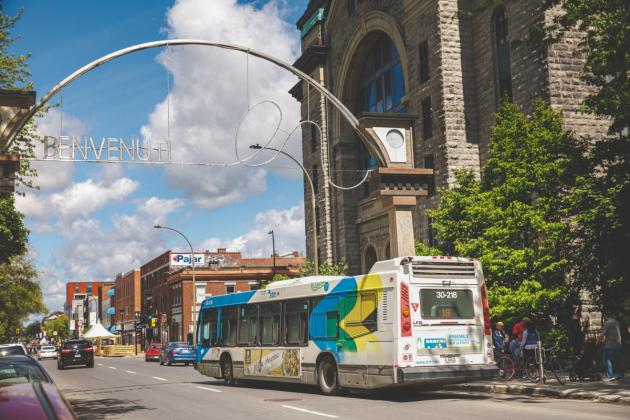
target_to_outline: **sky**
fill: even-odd
[[[186,250],[184,239],[169,232],[151,228],[156,223],[181,229],[190,239],[196,250],[227,248],[252,257],[271,255],[271,238],[267,231],[274,229],[277,252],[305,251],[302,171],[294,164],[280,157],[263,165],[268,156],[259,156],[248,163],[230,166],[142,165],[130,163],[106,164],[62,162],[32,162],[40,174],[35,182],[40,190],[21,188],[15,204],[25,216],[32,256],[39,271],[45,302],[50,311],[62,309],[67,281],[104,281],[139,266],[168,249]],[[285,150],[301,160],[300,130],[289,136],[299,122],[299,104],[287,92],[298,81],[293,75],[269,63],[231,51],[195,46],[173,46],[139,52],[114,60],[75,80],[50,102],[58,104],[37,122],[39,135],[133,138],[171,141],[173,162],[231,163],[237,161],[235,148],[241,157],[250,156],[249,144],[270,142],[277,147],[286,142]],[[139,43],[167,39],[196,38],[237,44],[261,51],[291,63],[299,56],[300,38],[295,23],[305,9],[307,0],[265,1],[209,0],[148,1],[4,0],[4,14],[15,15],[21,7],[24,13],[14,29],[13,53],[30,54],[29,65],[38,99],[73,71],[106,54]],[[38,146],[37,157],[43,157],[43,147]],[[273,135],[276,125],[282,129]]]

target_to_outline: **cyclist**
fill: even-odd
[[[529,350],[533,350],[537,347],[540,337],[538,332],[533,322],[528,318],[524,316],[523,321],[524,330],[523,332],[522,339],[519,344],[519,357],[522,356],[523,352]]]
[[[506,333],[504,329],[504,324],[501,320],[495,324],[495,329],[493,332],[493,343],[496,354],[500,354],[505,351],[506,339],[507,338]]]

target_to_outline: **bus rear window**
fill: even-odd
[[[474,314],[474,308],[472,290],[468,289],[452,289],[420,289],[420,295],[421,313],[423,319],[460,319],[473,318]]]

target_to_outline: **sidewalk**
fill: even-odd
[[[630,382],[627,377],[623,382],[615,381],[610,382],[596,381],[571,382],[567,380],[566,385],[560,385],[554,380],[549,380],[547,384],[537,383],[522,380],[477,382],[447,386],[443,389],[457,391],[525,395],[535,397],[545,397],[571,399],[593,400],[599,402],[620,403],[630,405]]]

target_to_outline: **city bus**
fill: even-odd
[[[324,394],[333,394],[341,388],[369,389],[418,385],[436,385],[494,378],[498,371],[493,359],[490,318],[485,284],[480,263],[467,258],[412,256],[376,262],[368,274],[355,276],[312,276],[275,282],[260,290],[207,297],[201,305],[197,330],[198,340],[196,368],[201,374],[224,380],[227,385],[233,385],[239,380],[265,380],[318,385]]]

